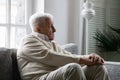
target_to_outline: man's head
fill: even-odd
[[[29,21],[30,23],[31,28],[33,32],[37,32],[45,35],[50,39],[48,40],[53,40],[54,38],[54,32],[56,32],[56,31],[53,24],[53,16],[51,14],[45,13],[36,13],[31,16]]]

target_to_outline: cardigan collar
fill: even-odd
[[[32,34],[48,42],[50,41],[48,37],[46,35],[36,32],[32,32]]]

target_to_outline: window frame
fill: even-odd
[[[29,31],[30,29],[28,31],[29,21],[29,17],[31,16],[32,10],[32,2],[31,1],[33,0],[25,0],[25,24],[20,25],[18,24],[12,24],[11,21],[11,8],[12,10],[11,5],[11,0],[6,0],[6,4],[5,2],[6,6],[6,14],[7,20],[6,18],[6,23],[0,23],[0,27],[5,27],[6,28],[5,41],[5,46],[0,46],[3,47],[12,48],[17,48],[16,44],[15,43],[14,47],[11,46],[11,35],[12,37],[11,32],[12,27],[19,28],[19,27],[27,29],[26,30],[26,34],[31,31]],[[15,37],[17,37],[16,32],[15,30]],[[16,39],[15,42],[16,43]]]

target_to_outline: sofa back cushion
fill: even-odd
[[[0,49],[0,80],[22,80],[20,78],[20,74],[18,69],[17,62],[16,54],[17,50],[15,49],[1,48]]]

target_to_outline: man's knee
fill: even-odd
[[[101,71],[105,73],[107,73],[107,70],[105,66],[103,65],[99,65],[98,67],[99,71]]]
[[[84,73],[80,65],[76,63],[72,63],[65,65],[67,66],[66,71],[64,76],[69,80],[86,80]]]
[[[79,64],[75,63],[69,63],[71,64],[67,64],[67,69],[66,70],[68,74],[69,72],[72,73],[70,72],[75,73],[80,73],[82,70],[81,66]]]
[[[107,70],[105,66],[103,65],[93,65],[95,66],[91,66],[91,70],[96,70],[98,72],[107,73]],[[90,68],[90,67],[89,66],[89,68]]]
[[[68,68],[72,68],[78,70],[76,69],[81,69],[81,66],[77,63],[69,63],[68,66]]]

